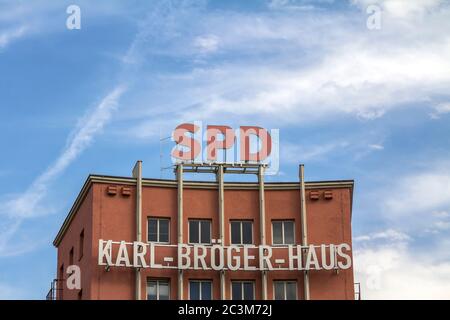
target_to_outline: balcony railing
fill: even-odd
[[[361,286],[359,282],[354,284],[355,290],[354,288],[355,296],[355,300],[361,300]]]
[[[53,279],[51,283],[51,286],[46,296],[46,300],[62,300],[62,290],[63,286],[62,285],[62,281],[65,279]]]

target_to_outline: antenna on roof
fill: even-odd
[[[171,136],[165,137],[163,139],[162,135],[162,131],[160,126],[159,130],[160,136],[159,145],[160,143],[160,177],[162,180],[163,172],[163,171],[169,169],[164,167],[163,166],[163,143],[171,139]],[[170,168],[173,166],[169,167]]]

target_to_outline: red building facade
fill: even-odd
[[[241,182],[224,182],[223,175],[229,167],[216,166],[217,181],[182,181],[183,167],[179,166],[176,180],[142,179],[138,171],[133,178],[91,175],[87,179],[54,241],[57,252],[57,299],[299,299],[355,299],[353,267],[343,268],[300,270],[287,270],[288,261],[287,252],[289,245],[301,245],[306,238],[309,245],[352,244],[351,220],[352,210],[353,180],[304,182],[304,196],[301,182],[264,183],[262,173],[257,183]],[[258,246],[265,245],[273,247],[273,268],[269,270],[212,270],[184,269],[177,268],[177,247],[179,243],[190,244],[201,244],[208,249],[215,244],[239,247],[237,255],[242,258],[244,247],[251,247],[248,252],[258,260]],[[102,249],[100,240],[113,240],[112,254],[116,257],[120,240],[130,244],[138,240],[144,244],[153,243],[157,246],[152,258],[161,268],[138,268],[131,266],[110,266],[99,263],[99,255]],[[80,271],[80,287],[70,290],[66,283],[68,266],[77,265]],[[302,200],[305,208],[305,215],[302,220]],[[128,255],[132,261],[133,253],[129,250]],[[205,262],[211,263],[209,255]],[[352,258],[351,249],[347,254]]]

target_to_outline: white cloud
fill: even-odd
[[[7,217],[2,219],[0,226],[0,256],[9,256],[13,251],[16,255],[16,252],[22,253],[23,250],[28,250],[29,246],[28,245],[21,248],[17,247],[14,245],[10,245],[9,241],[16,233],[19,229],[22,222],[22,218],[18,217],[14,219],[8,218]]]
[[[450,217],[450,213],[446,211],[435,211],[432,213],[434,217],[441,218],[446,218]]]
[[[354,251],[355,281],[361,282],[362,299],[450,299],[450,261],[446,260],[442,260],[438,253],[434,250],[423,250],[419,251],[403,242],[394,242],[389,245],[375,245],[362,248]]]
[[[380,213],[380,219],[389,225],[388,229],[374,232],[364,235],[359,235],[354,238],[354,253],[355,281],[361,282],[363,299],[450,299],[450,255],[448,249],[450,244],[449,239],[450,222],[448,210],[450,206],[450,174],[448,162],[432,163],[428,162],[426,170],[418,168],[414,173],[403,176],[396,177],[393,183],[384,184],[382,189],[372,201],[379,204],[379,208],[375,207],[375,212]]]
[[[354,240],[356,242],[364,242],[377,240],[396,241],[408,241],[411,239],[407,234],[397,230],[393,229],[389,229],[382,231],[359,236],[355,237]]]
[[[422,0],[418,1],[402,0],[352,0],[352,3],[356,4],[364,9],[370,5],[379,5],[383,10],[383,12],[393,18],[404,19],[412,19],[423,16],[433,10],[437,9],[441,4],[445,3],[445,0]]]
[[[430,113],[430,117],[433,119],[439,119],[441,115],[445,114],[450,113],[450,102],[446,102],[448,103],[441,103],[436,105],[433,109],[434,109],[432,113]]]
[[[285,71],[272,69],[266,70],[256,70],[251,67],[245,71],[240,70],[240,76],[233,72],[221,80],[226,84],[232,85],[232,89],[245,88],[250,90],[229,96],[225,94],[212,96],[204,92],[210,99],[204,103],[201,112],[220,114],[223,110],[239,115],[258,114],[283,119],[288,122],[304,122],[317,120],[341,113],[353,114],[360,117],[371,119],[379,117],[389,110],[407,103],[415,103],[426,100],[430,95],[443,93],[443,84],[450,85],[450,41],[440,48],[443,55],[436,55],[434,49],[419,49],[413,53],[407,48],[397,50],[388,54],[382,54],[378,49],[370,48],[371,43],[345,44],[345,48],[337,49],[321,63],[304,70]]]
[[[171,92],[178,92],[155,101],[158,89],[149,89],[147,99],[143,94],[142,101],[148,101],[150,96],[159,110],[165,110],[173,118],[187,121],[216,119],[260,122],[269,121],[279,126],[306,125],[320,121],[335,121],[336,117],[350,116],[365,119],[377,118],[392,110],[419,105],[435,105],[435,97],[447,95],[450,83],[450,39],[443,30],[450,29],[450,7],[444,6],[438,10],[424,10],[423,19],[416,21],[389,16],[385,18],[382,30],[373,32],[366,29],[365,22],[360,22],[366,14],[364,10],[358,14],[316,11],[306,14],[296,11],[283,10],[257,14],[221,12],[220,16],[213,13],[204,14],[200,22],[197,11],[181,10],[182,14],[172,13],[168,21],[180,21],[180,27],[158,24],[158,30],[167,30],[155,41],[155,32],[141,36],[133,51],[141,54],[141,61],[151,60],[152,55],[164,55],[187,62],[194,58],[198,51],[192,51],[192,43],[197,43],[206,50],[217,50],[215,41],[199,41],[198,34],[215,35],[220,39],[220,52],[226,57],[219,62],[204,60],[201,68],[196,64],[188,71],[159,74],[158,83]],[[160,122],[166,115],[160,117],[150,116],[148,103],[137,104],[132,108],[143,111],[134,113],[138,123],[129,133],[147,139],[153,130],[155,122]],[[142,74],[141,80],[151,83],[155,80],[155,75]],[[373,149],[381,149],[373,144]]]
[[[269,8],[274,9],[278,9],[299,10],[311,10],[315,9],[315,6],[311,4],[311,1],[307,1],[289,0],[271,0],[268,5]],[[331,2],[334,0],[316,0],[317,3],[324,2]]]
[[[439,222],[435,222],[433,226],[435,229],[443,231],[448,230],[450,230],[450,221],[437,221]]]
[[[384,148],[384,146],[380,144],[369,144],[369,148],[376,150],[383,150]]]
[[[383,203],[382,207],[384,216],[394,218],[399,218],[407,216],[422,215],[432,216],[433,212],[443,207],[450,207],[450,172],[448,168],[444,167],[434,168],[427,171],[419,171],[415,174],[412,174],[398,179],[391,185],[386,187],[384,192],[380,193]]]
[[[43,0],[37,0],[35,1],[0,1],[0,49],[5,48],[15,40],[25,37],[40,35],[46,35],[57,32],[67,32],[65,25],[65,20],[67,17],[66,9],[69,3],[61,1]],[[85,10],[94,21],[98,22],[104,17],[108,17],[119,14],[127,15],[134,10],[133,6],[129,6],[125,3],[113,2],[94,2],[86,0],[78,0],[77,3],[81,8],[82,12]]]
[[[450,214],[446,211],[436,211],[432,213],[432,218],[430,222],[428,222],[432,224],[426,228],[425,232],[433,234],[439,234],[442,232],[447,232],[450,228]]]
[[[449,246],[450,215],[448,211],[450,204],[450,177],[448,164],[432,164],[428,170],[417,169],[418,174],[412,174],[397,178],[392,184],[384,184],[381,192],[377,192],[377,197],[370,200],[374,203],[379,203],[379,207],[374,206],[374,211],[380,214],[379,220],[390,226],[387,229],[366,234],[361,234],[354,237],[355,281],[362,283],[363,299],[450,299],[450,255],[448,250]]]
[[[78,155],[91,143],[95,135],[101,131],[104,126],[109,120],[113,111],[117,106],[118,100],[124,91],[123,87],[119,86],[113,90],[88,114],[81,120],[77,128],[72,134],[66,146],[60,155],[53,164],[44,171],[31,185],[26,192],[17,196],[0,206],[0,213],[7,214],[12,217],[30,217],[45,213],[40,211],[40,202],[45,195],[48,187],[52,180],[65,170],[70,163],[75,160]]]
[[[287,163],[294,163],[298,164],[300,160],[301,161],[309,161],[313,160],[317,161],[324,158],[332,152],[349,146],[349,143],[345,141],[332,143],[324,144],[320,144],[309,146],[304,146],[296,144],[288,143],[283,143],[281,147],[280,153],[280,160]]]
[[[118,101],[126,89],[122,86],[118,86],[102,99],[100,103],[83,118],[76,129],[71,135],[66,146],[62,152],[52,165],[47,168],[29,187],[24,193],[16,195],[9,196],[0,203],[0,215],[3,215],[1,228],[3,229],[0,238],[0,254],[5,255],[10,251],[7,247],[10,238],[14,236],[22,223],[25,219],[47,214],[51,213],[52,208],[43,205],[42,200],[47,194],[48,189],[55,178],[63,172],[91,143],[94,138],[103,128],[110,119],[113,111],[117,108]]]
[[[280,160],[287,164],[297,164],[306,161],[306,162],[313,161],[316,163],[325,160],[336,159],[345,156],[347,161],[352,160],[357,161],[370,154],[374,151],[378,151],[385,148],[380,144],[368,142],[374,139],[370,133],[366,136],[359,135],[357,138],[336,140],[332,142],[321,142],[327,140],[327,138],[323,137],[317,142],[310,138],[300,143],[295,143],[286,141],[282,141],[280,145]]]
[[[218,49],[219,45],[219,39],[217,36],[213,35],[203,35],[205,36],[200,36],[195,38],[194,41],[194,46],[198,48],[201,53],[210,53],[214,52]]]
[[[7,47],[10,42],[19,38],[20,38],[25,35],[28,28],[25,26],[21,26],[12,29],[6,30],[0,32],[0,49]]]
[[[183,74],[172,74],[160,79],[169,92],[178,92],[157,105],[180,119],[214,118],[267,119],[289,124],[303,124],[322,119],[332,119],[339,115],[349,115],[367,119],[377,118],[393,109],[423,102],[433,105],[433,96],[446,94],[450,83],[450,40],[444,31],[450,27],[450,11],[443,1],[429,0],[415,2],[407,1],[377,1],[388,14],[380,32],[369,32],[360,20],[366,13],[342,15],[340,11],[332,12],[315,11],[307,13],[285,10],[257,14],[233,12],[205,13],[188,2],[179,6],[165,2],[153,8],[141,26],[141,31],[124,57],[123,62],[152,61],[151,55],[190,59],[198,53],[210,53],[219,50],[228,55],[225,63],[208,63],[202,60],[203,69],[194,69]],[[136,119],[143,122],[132,129],[131,133],[146,137],[146,127],[160,120],[153,116],[146,118],[136,112]],[[277,1],[269,3],[274,7],[311,4],[315,1]],[[406,18],[419,12],[423,19],[412,21]],[[363,10],[369,1],[354,1]],[[150,108],[146,102],[140,106],[146,115]],[[142,78],[156,79],[153,71],[151,75],[141,74]],[[147,90],[153,101],[154,90]],[[183,97],[181,106],[177,102]]]

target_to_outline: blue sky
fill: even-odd
[[[170,171],[160,171],[160,136],[168,136],[173,128],[181,122],[200,120],[211,124],[246,125],[251,124],[280,129],[280,174],[267,179],[274,181],[296,181],[298,164],[305,163],[307,180],[354,179],[356,183],[353,216],[353,225],[356,280],[362,282],[363,298],[450,298],[450,134],[450,7],[448,1],[436,0],[410,1],[395,0],[309,1],[299,0],[233,1],[59,1],[0,1],[0,219],[0,298],[42,299],[56,271],[56,252],[51,243],[88,173],[128,176],[136,160],[144,160],[144,177],[173,178]],[[66,7],[77,4],[81,10],[81,30],[68,30]],[[381,29],[368,30],[366,8],[372,4],[381,9]],[[171,146],[164,143],[165,155]]]

